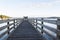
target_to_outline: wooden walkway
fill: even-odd
[[[7,40],[43,40],[43,38],[37,30],[27,21],[23,21],[19,26],[17,29],[16,27],[16,29],[12,34],[11,36],[10,34],[10,38],[9,36]]]

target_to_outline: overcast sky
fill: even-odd
[[[39,17],[40,15],[40,17],[53,16],[58,16],[59,18],[60,14],[60,0],[0,0],[0,14],[2,14],[14,17],[19,17],[26,16],[35,17]]]

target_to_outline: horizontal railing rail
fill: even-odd
[[[0,34],[0,39],[3,38],[3,37],[6,34],[10,35],[17,27],[22,22],[22,18],[16,18],[16,19],[0,20],[0,24],[2,24],[3,25],[4,22],[7,25],[0,27],[0,32],[1,34]],[[8,29],[2,33],[2,34],[1,31],[3,31],[4,29]],[[12,23],[10,23],[12,21]],[[11,25],[12,27],[10,27]],[[12,25],[13,25],[13,26]],[[12,30],[13,29],[13,30]],[[12,30],[12,31],[11,30]],[[11,31],[11,32],[10,31]]]
[[[54,18],[51,17],[51,18],[49,18],[47,17],[47,18],[31,18],[29,20],[30,23],[32,23],[33,26],[35,26],[36,29],[40,29],[41,32],[41,34],[44,34],[44,33],[48,35],[51,38],[54,40],[60,40],[60,18],[57,17]],[[57,26],[57,28],[53,28],[54,26],[52,27],[48,25],[46,25],[44,24],[44,21],[45,23],[50,23],[50,24],[53,24]],[[53,32],[54,34],[50,33],[49,31]],[[56,34],[56,36],[53,35]],[[49,30],[48,32],[47,30]],[[40,25],[40,26],[37,26]],[[44,30],[47,29],[47,30]],[[42,26],[40,27],[40,26]],[[46,28],[44,29],[44,28]]]

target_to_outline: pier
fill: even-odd
[[[0,24],[5,23],[6,23],[6,25],[2,27],[0,27],[0,31],[4,30],[6,27],[7,30],[0,34],[0,38],[1,38],[5,35],[7,34],[8,36],[5,40],[60,40],[60,18],[58,17],[46,17],[32,18],[25,17],[23,18],[17,18],[5,20],[0,20]],[[55,28],[48,26],[50,25],[45,25],[45,23],[48,23],[56,25],[57,26],[56,30]],[[56,36],[55,36],[52,34],[50,33],[53,32]],[[9,23],[12,21],[14,23]],[[51,31],[51,32],[48,32],[48,30]],[[45,36],[44,37],[45,34],[47,35]],[[47,36],[48,34],[48,37],[45,37]],[[10,27],[11,25],[12,27]],[[12,26],[12,25],[13,25],[14,26]],[[47,29],[47,30],[46,31],[46,29]],[[49,39],[49,38],[50,38],[51,39]]]

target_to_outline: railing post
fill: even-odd
[[[7,22],[7,25],[9,25],[9,22]],[[9,30],[9,27],[7,29]],[[8,30],[8,35],[9,33],[9,32]]]
[[[60,24],[59,26],[60,22],[58,25],[58,23],[60,20],[60,19],[57,19],[57,30],[60,30]],[[57,38],[60,39],[60,32],[57,32]]]
[[[14,30],[15,28],[15,18],[14,20]]]
[[[41,32],[43,35],[43,18],[41,18],[41,30],[42,28]]]
[[[36,19],[36,30],[37,28],[37,17]]]
[[[34,27],[34,18],[31,22]]]

